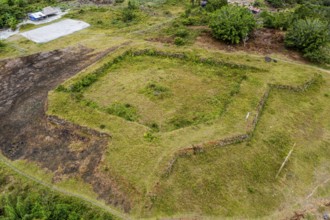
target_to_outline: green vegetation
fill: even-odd
[[[211,12],[221,9],[222,7],[227,5],[228,4],[227,0],[209,0],[206,6],[206,10],[210,12]]]
[[[196,206],[204,215],[257,217],[264,216],[276,209],[283,200],[290,199],[281,193],[280,183],[274,179],[276,173],[288,152],[299,138],[280,128],[288,118],[283,118],[277,122],[279,115],[285,115],[286,108],[278,104],[282,100],[275,94],[290,94],[294,97],[316,96],[321,99],[314,108],[322,107],[322,117],[326,117],[326,91],[320,91],[321,83],[300,95],[296,92],[280,91],[271,93],[270,100],[253,137],[249,142],[210,151],[180,159],[175,164],[171,175],[167,178],[161,176],[176,151],[185,147],[246,132],[246,127],[253,119],[244,120],[248,111],[255,116],[255,109],[267,87],[267,83],[274,83],[297,86],[311,79],[316,71],[306,67],[283,62],[279,65],[264,63],[263,59],[246,56],[214,54],[210,57],[201,59],[195,53],[173,53],[149,49],[126,52],[119,52],[103,61],[102,65],[65,83],[61,91],[50,94],[48,112],[82,125],[98,129],[102,126],[102,131],[112,133],[113,139],[108,148],[108,154],[101,167],[111,167],[110,172],[125,178],[140,191],[150,192],[146,195],[130,195],[138,202],[134,208],[133,213],[139,216],[167,216],[194,212]],[[114,103],[127,103],[135,109],[138,116],[134,122],[108,113],[102,109]],[[97,109],[73,98],[68,89],[96,72],[101,73],[95,82],[81,90],[83,99],[97,104]],[[145,212],[144,204],[148,203],[150,194],[157,197],[152,197],[153,207],[150,211]],[[309,189],[308,183],[300,188],[302,197]],[[243,195],[247,199],[237,202],[238,197],[232,195]],[[260,69],[249,67],[253,61]],[[153,183],[160,181],[159,186],[156,190]],[[268,131],[268,126],[275,126],[274,130]],[[320,148],[316,147],[314,152],[318,155]],[[298,109],[304,103],[297,101]],[[282,110],[278,113],[274,112],[277,107]],[[262,124],[269,119],[271,124]],[[236,63],[223,62],[228,59]],[[303,160],[304,156],[299,156],[299,161]],[[274,101],[275,107],[269,107]],[[161,99],[158,94],[165,95]],[[215,59],[220,56],[222,60]]]
[[[327,90],[328,80],[326,86],[315,85],[305,92],[299,93],[284,91],[272,91],[263,114],[252,139],[248,142],[212,150],[199,154],[180,158],[175,165],[173,172],[169,178],[164,178],[160,186],[158,186],[155,201],[154,215],[170,215],[179,211],[187,213],[195,213],[196,206],[200,212],[212,215],[232,217],[241,219],[254,218],[259,218],[271,212],[285,200],[295,205],[301,196],[303,200],[314,188],[310,186],[314,178],[326,179],[328,168],[322,173],[314,173],[327,163],[330,143],[325,140],[321,141],[319,137],[323,136],[321,131],[308,131],[303,128],[314,126],[329,134],[329,120],[322,120],[329,117],[329,113],[326,109],[328,99],[321,95]],[[286,165],[279,178],[275,178],[276,174],[288,153],[295,146],[292,157]],[[329,187],[323,186],[321,192],[325,190],[324,199],[329,195]],[[265,218],[280,219],[284,216],[274,216]]]
[[[294,62],[281,54],[269,54],[276,62],[265,62],[264,55],[221,52],[200,33],[209,35],[213,31],[214,37],[227,43],[236,44],[244,42],[257,25],[264,28],[280,29],[286,36],[287,47],[304,52],[304,57],[317,62],[327,62],[323,55],[330,55],[328,33],[329,8],[326,1],[296,1],[268,0],[277,7],[290,7],[290,9],[268,12],[264,1],[256,1],[256,6],[263,7],[264,13],[255,16],[246,9],[235,6],[226,6],[226,0],[210,1],[206,8],[199,7],[198,2],[173,0],[140,0],[135,2],[119,1],[110,6],[81,6],[70,10],[66,17],[83,20],[91,24],[91,28],[45,44],[34,44],[18,36],[0,45],[0,49],[5,48],[2,57],[46,51],[80,44],[93,49],[97,52],[120,45],[107,56],[70,79],[49,93],[47,114],[57,116],[76,124],[109,134],[111,138],[97,168],[101,175],[124,192],[131,205],[130,215],[136,218],[193,218],[274,219],[289,219],[294,211],[305,210],[304,203],[329,198],[329,183],[321,184],[329,178],[330,114],[330,75],[319,67]],[[8,178],[4,168],[0,173],[1,187],[0,209],[5,217],[29,215],[33,219],[112,219],[113,217],[78,200],[61,195],[15,177]],[[69,178],[54,185],[72,190],[96,201],[99,195],[93,191],[92,186],[75,178]],[[248,133],[252,136],[240,143],[219,147],[214,147],[218,140]],[[15,162],[31,175],[40,177],[50,182],[52,175],[41,175],[39,166],[29,166],[19,160]],[[259,103],[271,84],[279,85],[280,89],[272,89],[262,109],[258,110]],[[290,90],[315,78],[320,77],[305,91]],[[276,175],[285,158],[293,148],[292,154],[277,179]],[[79,141],[70,145],[70,150],[80,151],[85,142]],[[255,130],[249,133],[256,114],[260,116]],[[187,148],[193,150],[193,154],[183,154]],[[201,150],[197,147],[203,144],[210,147]],[[23,50],[6,51],[10,48],[23,48]],[[315,191],[310,200],[305,198]],[[326,210],[319,208],[318,215]],[[154,40],[163,37],[167,41]]]
[[[5,49],[6,45],[6,43],[2,40],[0,40],[0,52],[1,52]]]
[[[172,94],[169,88],[163,86],[152,82],[153,83],[148,83],[146,87],[142,90],[142,93],[146,94],[149,98],[154,99],[163,99],[172,95]]]
[[[212,33],[215,38],[234,44],[237,44],[246,39],[254,28],[256,27],[256,22],[252,14],[246,9],[241,7],[235,6],[226,6],[217,11],[213,13],[212,18],[209,25],[212,30]]]
[[[29,181],[27,179],[19,177],[1,163],[0,178],[1,183],[0,188],[1,195],[0,198],[0,207],[1,211],[0,218],[13,220],[16,219],[52,219],[50,220],[75,219],[107,219],[109,220],[117,218],[105,212],[98,208],[91,207],[90,205],[83,202],[78,199],[56,193],[42,186]]]
[[[134,121],[138,120],[141,124],[148,125],[154,123],[160,125],[160,130],[172,130],[212,120],[220,116],[226,109],[227,104],[231,102],[231,97],[235,95],[239,92],[240,84],[242,82],[244,73],[237,69],[233,69],[205,63],[184,62],[174,58],[158,58],[146,56],[135,56],[134,53],[124,53],[127,55],[121,55],[105,65],[92,74],[87,75],[77,82],[69,86],[70,91],[77,93],[83,91],[82,88],[88,88],[83,95],[85,104],[89,106],[101,106],[99,109],[105,108],[107,113],[118,116],[130,121]],[[106,72],[111,70],[111,74],[101,78]],[[56,91],[67,91],[62,87],[58,87]],[[184,86],[176,84],[176,80],[182,82]],[[80,94],[78,100],[81,100],[82,94]],[[153,82],[144,82],[147,79]],[[127,73],[127,67],[131,70]],[[131,86],[129,82],[135,82]],[[194,91],[197,87],[200,91]],[[154,53],[150,50],[149,54]],[[146,108],[151,111],[145,111]],[[157,62],[157,66],[153,65]]]
[[[305,20],[299,20],[295,23],[293,25],[289,30],[286,36],[285,42],[286,46],[294,48],[300,50],[304,53],[304,56],[315,62],[323,63],[330,62],[330,55],[326,52],[320,49],[321,48],[327,45],[330,39],[330,33],[327,24],[317,19],[311,20],[307,19]]]
[[[105,110],[110,114],[115,115],[123,118],[129,121],[133,121],[137,120],[138,117],[136,109],[134,107],[127,103],[128,104],[124,104],[116,102],[114,103],[113,103]]]
[[[17,25],[21,19],[25,18],[28,12],[34,12],[43,8],[44,7],[54,4],[54,1],[40,0],[19,0],[15,1],[11,0],[6,0],[8,1],[0,1],[0,29],[5,28],[7,28],[16,29]]]
[[[271,28],[276,29],[286,30],[291,26],[293,17],[292,12],[287,11],[271,13],[267,11],[263,11],[260,16],[263,20],[263,26],[267,28]]]

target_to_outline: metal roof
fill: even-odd
[[[42,13],[46,15],[46,16],[51,15],[57,14],[58,12],[59,11],[55,8],[48,6],[49,7],[45,7],[42,11]]]

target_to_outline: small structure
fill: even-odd
[[[39,21],[44,19],[50,16],[56,15],[59,11],[57,8],[54,8],[49,6],[47,7],[46,7],[41,11],[33,13],[28,14],[29,19],[33,21]]]
[[[41,12],[34,12],[36,13],[32,13],[28,14],[29,19],[33,21],[37,21],[45,19],[46,16]]]
[[[45,16],[49,16],[56,15],[58,13],[58,9],[48,6],[49,7],[45,7],[42,11],[42,12]]]

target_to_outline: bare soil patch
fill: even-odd
[[[239,51],[252,52],[256,52],[264,55],[277,53],[285,55],[291,59],[306,62],[304,58],[298,52],[286,49],[284,45],[284,32],[282,31],[271,29],[259,29],[254,32],[249,40],[245,44],[243,43],[236,45],[230,45],[220,41],[212,37],[211,31],[206,29],[202,26],[193,27],[193,25],[192,29],[203,29],[201,35],[197,38],[195,43],[200,46],[206,48],[223,50],[231,52]]]
[[[96,131],[92,132],[69,123],[55,123],[45,115],[45,109],[48,91],[52,90],[61,82],[85,68],[110,52],[117,48],[112,48],[100,53],[91,53],[93,50],[83,47],[78,47],[35,54],[24,57],[0,61],[0,149],[5,156],[12,160],[24,159],[38,163],[42,167],[55,173],[53,180],[55,182],[68,177],[77,176],[90,183],[101,198],[110,203],[121,207],[128,212],[131,206],[128,196],[122,191],[111,177],[102,175],[98,167],[110,137],[102,134],[96,135]],[[81,148],[73,150],[71,146],[76,143],[81,143]]]

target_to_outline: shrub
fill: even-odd
[[[255,0],[253,4],[254,7],[261,7],[265,6],[264,2],[261,0]]]
[[[138,3],[136,1],[130,0],[128,1],[128,5],[127,8],[133,10],[139,9],[138,8]]]
[[[277,8],[282,7],[284,6],[285,2],[284,0],[267,0],[268,3],[272,5],[272,6]]]
[[[256,26],[256,22],[254,17],[248,9],[237,6],[226,6],[221,9],[213,13],[211,18],[210,25],[209,25],[212,31],[213,36],[218,39],[234,44],[239,44],[242,40],[246,39]]]
[[[296,4],[297,3],[301,4],[302,2],[299,1],[306,1],[304,0],[265,0],[274,7],[278,8],[283,7],[290,5]],[[311,0],[307,0],[309,1]]]
[[[309,51],[310,50],[305,51],[304,56],[306,58],[311,61],[315,63],[330,63],[330,48],[326,46],[318,49]]]
[[[4,51],[5,46],[6,48],[6,43],[2,40],[0,40],[0,52]]]
[[[19,22],[18,21],[15,17],[10,17],[7,22],[7,23],[10,28],[10,29],[15,30],[17,29],[17,26]]]
[[[161,85],[159,85],[155,83],[148,83],[148,85],[142,90],[142,94],[143,93],[149,97],[153,99],[163,99],[170,96],[171,94],[171,93],[170,89]]]
[[[260,16],[262,17],[263,21],[263,26],[267,28],[279,29],[283,30],[287,30],[291,24],[292,22],[292,13],[290,12],[284,12],[270,13],[266,11],[263,11]]]
[[[188,30],[185,28],[181,28],[177,30],[175,34],[176,37],[179,37],[184,38],[188,36],[189,34]]]
[[[96,74],[91,74],[89,75],[88,75],[83,78],[79,81],[75,83],[72,86],[71,84],[70,91],[73,92],[80,92],[80,91],[94,83],[97,79],[97,78]]]
[[[123,3],[125,1],[123,0],[115,0],[115,3]]]
[[[59,85],[55,90],[55,91],[60,92],[67,92],[68,91],[63,85]]]
[[[180,46],[184,45],[185,44],[185,40],[184,39],[180,37],[176,37],[174,40],[175,45]]]
[[[207,11],[212,12],[217,10],[223,7],[224,6],[228,5],[228,4],[227,0],[208,0],[207,4],[205,8]]]
[[[122,18],[123,22],[130,22],[134,20],[137,16],[135,12],[135,10],[128,8],[124,8],[122,12]]]
[[[144,139],[149,142],[151,142],[155,140],[156,140],[157,137],[150,131],[149,131],[145,133],[144,134]]]
[[[151,128],[153,132],[159,132],[160,129],[158,124],[155,122],[151,122],[153,123],[148,124],[148,128],[149,126]]]
[[[112,104],[105,110],[110,114],[115,115],[119,117],[121,117],[129,121],[136,121],[138,117],[136,108],[129,104],[128,103],[124,104],[116,102]]]
[[[285,39],[285,46],[293,48],[303,51],[313,51],[318,49],[326,44],[329,40],[329,32],[327,24],[317,19],[307,19],[303,20],[301,19],[294,23],[287,33]]]
[[[193,121],[190,120],[182,117],[175,117],[170,120],[169,120],[168,124],[171,125],[173,130],[178,129],[189,126],[193,124]]]

